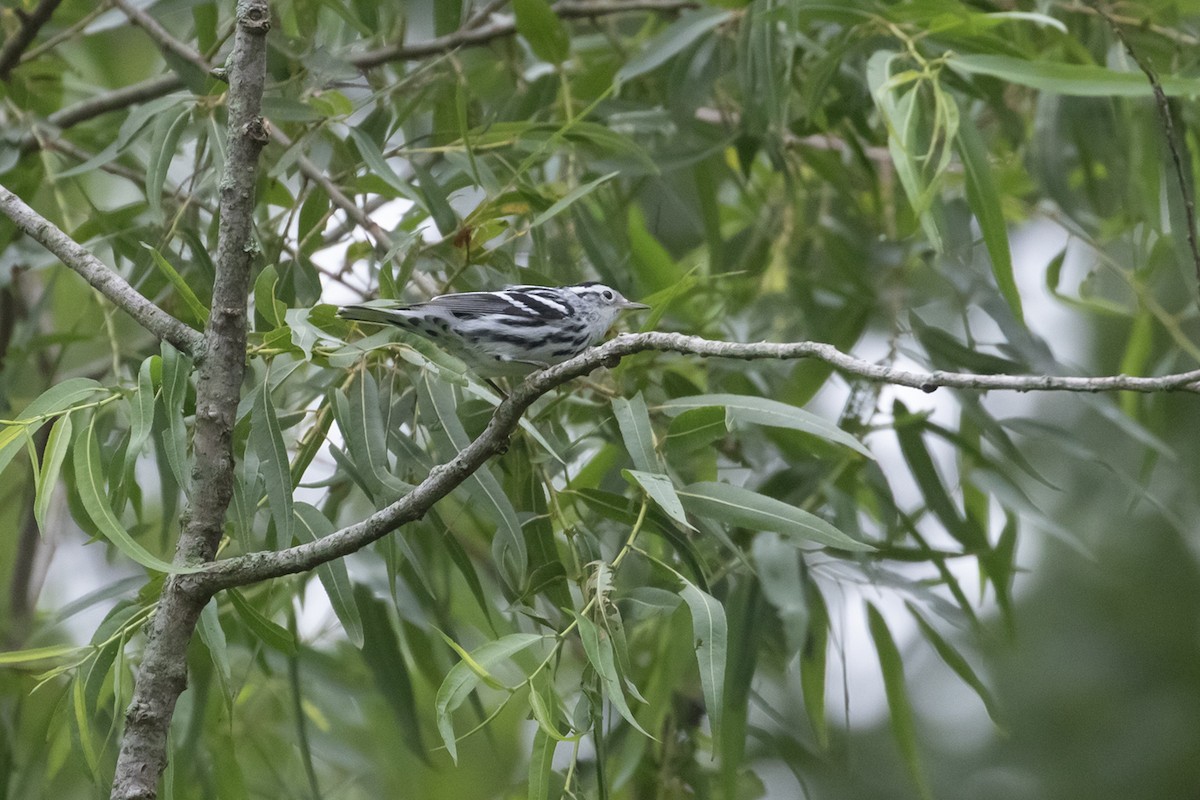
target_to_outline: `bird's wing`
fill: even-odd
[[[529,290],[538,289],[545,291],[545,287],[511,287],[500,292],[474,292],[450,294],[436,297],[419,306],[444,310],[462,318],[489,315],[535,319],[555,319],[565,317],[569,310],[559,302],[545,302],[545,298]]]

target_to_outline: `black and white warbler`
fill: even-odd
[[[437,296],[426,302],[409,305],[380,301],[342,307],[337,314],[343,319],[396,326],[429,339],[464,362],[481,376],[521,375],[570,359],[600,341],[619,315],[626,310],[645,309],[649,306],[627,300],[619,292],[596,281],[561,287],[513,286],[500,291],[455,293]]]

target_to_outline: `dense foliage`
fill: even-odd
[[[202,614],[172,732],[162,797],[730,797],[1023,797],[1180,796],[1200,778],[1197,751],[1197,402],[1192,394],[1019,396],[901,390],[839,374],[822,361],[747,361],[645,352],[540,398],[506,449],[424,517],[357,553],[307,573],[220,592]],[[628,324],[736,342],[817,340],[889,366],[986,374],[1167,374],[1200,362],[1195,246],[1188,236],[1200,16],[1192,3],[1153,1],[1104,6],[1014,2],[559,2],[277,0],[263,109],[273,131],[258,175],[249,367],[235,427],[236,483],[220,559],[315,540],[392,503],[481,432],[500,396],[428,342],[335,319],[335,305],[368,297],[418,300],[441,292],[598,279],[653,307]],[[0,573],[9,590],[0,605],[0,797],[69,797],[110,782],[141,649],[188,504],[196,391],[192,358],[155,339],[19,230],[0,218]],[[162,28],[128,24],[127,3],[25,3],[0,15],[10,45],[44,5],[54,11],[0,75],[0,182],[181,320],[201,329],[210,314],[228,85],[219,74],[233,28],[233,2],[161,0],[142,7]]]

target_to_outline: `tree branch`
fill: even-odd
[[[220,187],[220,220],[212,308],[205,336],[207,353],[198,373],[190,504],[176,548],[175,563],[195,564],[213,559],[233,490],[232,432],[245,368],[250,270],[255,251],[252,233],[258,158],[269,137],[261,109],[266,71],[266,35],[270,26],[270,10],[266,0],[240,0],[237,9],[237,31],[230,63],[228,154]],[[127,800],[156,798],[158,781],[167,761],[167,734],[178,698],[186,686],[187,650],[201,612],[211,595],[173,576],[166,580],[137,675],[115,772],[111,797]]]
[[[174,37],[153,17],[127,0],[111,0],[134,23],[143,29],[146,33],[164,52],[171,53],[195,66],[205,74],[218,79],[223,79],[223,73],[216,73],[212,66],[202,54]]]
[[[194,357],[202,357],[204,340],[200,333],[164,311],[130,285],[127,281],[81,246],[55,225],[40,215],[5,187],[0,186],[0,212],[7,216],[18,228],[41,244],[67,266],[79,274],[91,285],[153,335],[170,343],[179,350]]]
[[[62,0],[42,0],[29,15],[21,14],[21,26],[4,44],[0,51],[0,80],[7,81],[11,72],[19,63],[22,55],[42,27],[50,18]]]
[[[937,371],[929,373],[912,372],[874,364],[845,354],[828,344],[813,342],[783,343],[742,343],[715,341],[674,333],[625,334],[574,358],[529,376],[496,408],[486,429],[451,461],[433,469],[425,479],[400,500],[360,521],[319,540],[278,551],[253,553],[219,562],[202,572],[178,577],[198,591],[207,593],[313,569],[323,563],[350,554],[407,523],[422,518],[436,502],[455,489],[492,456],[502,452],[524,413],[533,402],[549,391],[600,366],[615,366],[623,357],[643,351],[676,352],[681,354],[749,360],[768,359],[793,360],[811,358],[826,362],[843,373],[870,381],[920,389],[928,393],[940,388],[987,390],[1092,392],[1131,391],[1146,393],[1180,391],[1200,393],[1200,369],[1161,377],[1071,377],[1028,375],[993,375]]]

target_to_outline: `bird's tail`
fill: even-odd
[[[408,310],[408,306],[398,305],[393,302],[386,305],[359,304],[340,307],[337,313],[338,317],[343,319],[378,324],[388,324],[404,326],[409,322],[404,312]]]

